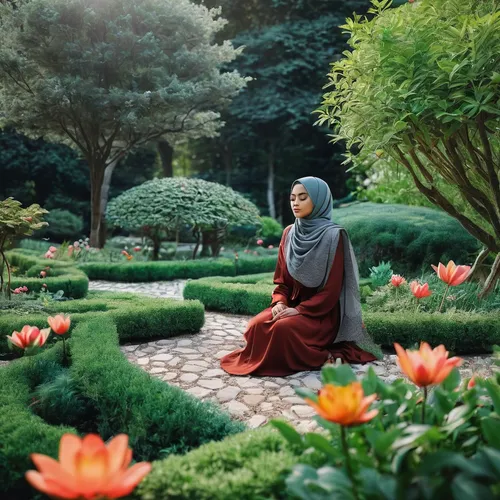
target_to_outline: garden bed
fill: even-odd
[[[205,443],[242,431],[245,425],[231,420],[229,416],[211,403],[203,402],[179,389],[152,377],[139,368],[129,363],[118,348],[119,332],[110,317],[102,316],[79,324],[74,330],[70,342],[70,366],[63,369],[61,342],[37,356],[20,359],[0,370],[0,490],[3,498],[33,498],[24,479],[24,473],[32,467],[29,455],[34,452],[56,456],[60,438],[66,432],[79,433],[96,432],[106,440],[119,433],[128,433],[135,460],[155,460],[173,453],[184,453]]]
[[[98,316],[111,318],[117,325],[121,342],[134,340],[145,341],[155,338],[166,338],[177,335],[199,332],[204,323],[204,307],[199,301],[182,301],[160,298],[156,299],[137,294],[105,292],[89,292],[87,299],[66,301],[62,302],[50,301],[45,305],[37,304],[37,310],[30,312],[25,312],[21,315],[14,309],[3,312],[0,317],[0,332],[10,333],[15,330],[19,331],[25,324],[45,328],[47,316],[62,313],[71,314],[72,323],[76,325]],[[0,353],[8,352],[7,342],[0,342]],[[31,303],[36,301],[26,301],[15,307],[30,307]]]

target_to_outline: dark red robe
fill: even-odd
[[[235,375],[284,376],[297,372],[319,369],[330,358],[339,358],[348,363],[363,363],[375,360],[375,356],[363,350],[352,342],[334,342],[339,329],[340,319],[340,305],[339,300],[342,288],[344,255],[342,237],[340,239],[328,281],[323,289],[308,288],[293,279],[287,270],[284,245],[290,227],[285,229],[280,247],[274,281],[277,286],[272,294],[272,305],[251,320],[244,335],[247,345],[223,357],[220,363],[225,372]],[[300,314],[272,322],[272,307],[280,301],[296,309]]]

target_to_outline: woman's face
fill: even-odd
[[[303,218],[309,216],[312,212],[314,208],[314,205],[305,187],[301,184],[296,184],[293,188],[290,197],[290,201],[292,210],[296,218]]]

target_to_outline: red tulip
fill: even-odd
[[[439,278],[449,286],[457,286],[461,284],[468,278],[471,267],[469,266],[461,265],[457,266],[454,262],[450,260],[446,267],[441,263],[437,266],[432,265]]]
[[[429,286],[428,283],[421,285],[416,281],[412,281],[410,284],[410,288],[412,293],[417,299],[421,299],[429,296],[433,293],[429,290]]]
[[[32,454],[31,458],[38,470],[31,470],[26,473],[26,480],[35,488],[53,498],[86,500],[113,499],[129,495],[142,480],[151,471],[151,464],[147,462],[136,463],[129,468],[132,457],[132,451],[128,446],[128,436],[122,433],[114,438],[106,445],[98,435],[90,434],[81,439],[77,436],[67,433],[61,439],[59,449],[59,461],[41,454]]]
[[[476,383],[475,381],[475,377],[473,376],[469,381],[467,387],[468,390],[473,389],[471,388],[475,387]]]
[[[390,281],[393,286],[397,288],[406,283],[406,279],[399,275],[393,274]]]
[[[440,345],[432,350],[428,343],[422,342],[419,351],[404,350],[398,343],[394,344],[397,353],[399,365],[401,369],[416,386],[423,387],[439,384],[447,378],[453,368],[460,366],[462,359],[457,357],[448,358],[449,353],[445,349],[444,345]]]
[[[42,347],[45,343],[50,333],[50,328],[40,330],[36,327],[27,325],[25,325],[20,332],[14,331],[12,336],[7,335],[8,340],[14,345],[22,349],[25,349],[31,347]]]
[[[48,317],[47,321],[50,327],[55,334],[60,335],[67,333],[70,327],[71,323],[70,316],[66,316],[62,314],[59,314],[54,317]]]

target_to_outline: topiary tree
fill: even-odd
[[[9,198],[0,202],[0,294],[4,294],[9,300],[11,291],[11,269],[5,253],[6,247],[10,244],[17,238],[24,236],[30,236],[35,231],[47,225],[43,220],[43,215],[49,213],[38,205],[34,204],[26,208],[22,207],[21,203],[11,198]],[[5,268],[7,272],[7,281],[5,284],[4,273]]]
[[[218,256],[222,240],[225,235],[227,227],[231,225],[259,224],[259,211],[255,205],[230,188],[219,184],[197,179],[176,177],[151,180],[125,192],[110,202],[107,211],[107,219],[110,224],[132,232],[141,233],[153,241],[153,259],[157,261],[161,242],[168,238],[174,238],[178,241],[179,230],[184,226],[189,226],[198,239],[193,255],[195,259],[202,238],[206,250],[210,247],[213,256]]]
[[[27,135],[66,142],[81,152],[90,169],[91,201],[91,245],[98,247],[102,208],[101,193],[106,171],[111,172],[120,158],[133,149],[172,134],[203,128],[219,117],[218,111],[246,84],[236,71],[223,71],[221,67],[232,61],[239,52],[229,42],[217,43],[214,38],[227,22],[219,17],[219,11],[194,4],[187,0],[30,0],[17,2],[14,8],[10,3],[0,3],[0,108],[6,123]]]
[[[65,209],[55,209],[50,211],[47,216],[46,219],[48,226],[39,232],[39,236],[47,238],[52,241],[61,242],[68,240],[72,241],[81,237],[83,229],[83,218]]]
[[[345,138],[349,151],[348,160],[360,150],[377,155],[385,153],[407,169],[420,192],[428,199],[458,220],[464,228],[484,245],[474,265],[475,270],[490,254],[494,254],[494,262],[483,289],[482,296],[492,290],[500,275],[500,8],[495,0],[424,0],[412,2],[395,9],[388,9],[391,0],[373,0],[372,19],[355,16],[343,27],[350,35],[351,51],[340,61],[333,63],[329,79],[329,91],[325,94],[318,124],[328,123],[335,129],[334,142]],[[442,185],[452,185],[456,189],[446,192]]]

